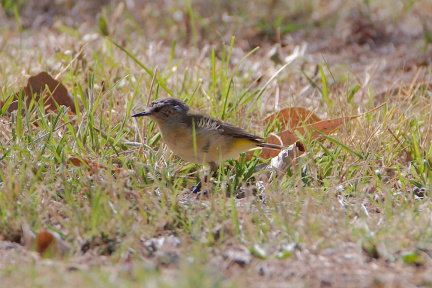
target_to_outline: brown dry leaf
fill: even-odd
[[[35,250],[39,253],[44,256],[61,256],[71,250],[69,244],[62,240],[60,236],[53,232],[48,231],[39,232],[36,236],[35,242]]]
[[[312,112],[305,108],[301,107],[288,107],[290,108],[285,108],[270,115],[264,119],[264,123],[272,123],[275,119],[279,119],[282,125],[287,128],[297,127],[302,125],[302,123],[311,124],[322,120]]]
[[[84,165],[86,166],[89,172],[94,173],[98,171],[100,169],[107,169],[107,167],[101,164],[96,163],[85,159],[82,159],[72,156],[69,157],[69,162],[73,165],[79,167],[80,167]],[[114,174],[118,175],[124,173],[132,173],[135,171],[133,170],[124,170],[126,169],[119,167],[121,168],[116,168],[111,170],[111,173]]]
[[[53,78],[46,72],[41,72],[35,76],[31,76],[28,80],[28,84],[24,89],[25,94],[27,97],[27,104],[29,104],[31,99],[32,93],[39,93],[36,99],[37,101],[41,95],[44,94],[45,100],[45,104],[50,110],[57,111],[56,101],[58,105],[63,105],[70,108],[73,113],[76,113],[75,107],[74,100],[69,94],[65,86]],[[46,86],[48,87],[50,92],[47,91]]]
[[[267,140],[267,143],[280,145],[285,147],[294,143],[298,140],[298,136],[296,135],[295,131],[303,135],[308,131],[313,130],[312,139],[319,139],[323,138],[321,134],[316,131],[319,131],[324,134],[328,135],[336,130],[343,124],[354,119],[376,110],[383,106],[386,102],[362,114],[354,116],[344,117],[328,120],[326,120],[307,125],[306,126],[306,131],[302,125],[292,130],[286,130],[281,132],[274,135],[270,135]],[[263,148],[261,152],[260,157],[266,159],[276,157],[280,151],[273,149]]]
[[[79,167],[84,166],[82,165],[86,166],[89,172],[96,172],[100,169],[106,169],[106,167],[105,166],[85,159],[82,159],[72,156],[69,157],[69,162],[73,165]]]
[[[35,92],[36,94],[35,100],[38,101],[42,96],[44,99],[44,104],[48,110],[57,111],[57,107],[55,103],[68,107],[70,111],[74,114],[76,113],[74,101],[73,97],[69,93],[64,85],[53,78],[46,72],[41,72],[34,76],[29,77],[27,85],[23,89],[23,96],[28,107],[30,103],[33,95]],[[9,113],[18,109],[17,100],[11,103],[8,109]],[[16,97],[18,97],[20,93],[16,93]]]
[[[344,117],[334,119],[321,121],[316,123],[310,124],[306,126],[306,131],[310,131],[312,129],[317,130],[327,135],[328,135],[336,130],[343,124],[353,119],[360,117],[362,115],[356,115],[358,116]],[[291,131],[287,130],[269,136],[266,142],[271,144],[275,144],[283,146],[287,146],[292,144],[299,140],[297,135],[295,131],[303,135],[305,134],[305,130],[303,126],[295,128]],[[260,157],[266,159],[276,157],[280,151],[273,149],[263,148],[259,156]],[[312,139],[319,139],[323,136],[317,132],[313,130]]]
[[[18,100],[15,100],[11,102],[7,110],[6,109],[6,113],[10,113],[18,109]],[[0,102],[0,109],[4,106],[5,102]]]
[[[37,234],[36,239],[36,251],[41,254],[43,254],[46,250],[47,252],[48,247],[53,246],[52,244],[55,243],[55,239],[53,235],[50,233],[46,231],[45,231]]]
[[[120,168],[116,168],[111,170],[111,173],[114,174],[118,175],[123,174],[135,174],[135,171],[131,169],[125,169],[121,167]]]
[[[61,239],[60,235],[52,231],[45,230],[35,235],[28,224],[24,223],[22,226],[23,238],[23,245],[26,249],[40,253],[42,257],[59,256],[63,256],[72,249],[70,244]]]

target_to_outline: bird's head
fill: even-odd
[[[190,108],[186,103],[176,98],[166,98],[154,101],[149,105],[145,111],[131,116],[134,117],[148,116],[153,120],[159,123],[162,121],[173,120],[180,118],[185,115]]]

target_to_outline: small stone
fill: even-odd
[[[171,235],[171,236],[166,237],[165,240],[166,244],[172,247],[176,247],[180,246],[182,242],[180,238],[176,237]]]
[[[413,189],[413,193],[416,199],[424,199],[424,198],[426,195],[427,189],[423,188],[419,188],[417,187]]]
[[[252,261],[252,257],[250,252],[246,250],[241,251],[235,250],[228,250],[226,253],[226,257],[233,263],[240,265],[242,267],[246,266],[247,265]]]

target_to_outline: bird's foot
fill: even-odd
[[[198,194],[201,190],[202,186],[202,182],[200,182],[191,190],[191,194]]]
[[[201,190],[202,188],[202,182],[200,182],[191,190],[191,194],[196,194],[198,196],[207,196],[208,194],[207,190]]]

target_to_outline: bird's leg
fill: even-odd
[[[201,190],[202,186],[202,182],[199,179],[199,175],[198,178],[199,181],[191,191],[191,194],[198,194]],[[204,180],[206,183],[207,179],[207,175],[205,175]]]
[[[218,166],[215,162],[211,162],[209,163],[212,176],[212,177],[216,177],[217,175]],[[199,181],[196,185],[191,191],[191,194],[197,194],[201,191],[202,185],[202,181]],[[210,177],[207,176],[209,175],[204,175],[204,183],[208,184],[205,186],[208,186],[209,181]]]
[[[216,178],[217,178],[218,174],[218,164],[217,164],[214,162],[209,162],[211,173],[211,177]],[[205,181],[208,187],[209,181],[209,176],[207,180],[207,178],[205,178]]]

